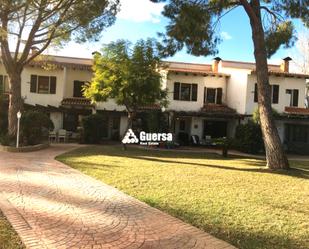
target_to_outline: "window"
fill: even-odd
[[[197,93],[198,89],[197,84],[192,84],[192,91],[191,100],[193,101],[197,101]]]
[[[112,128],[115,130],[119,130],[120,124],[120,117],[113,117],[112,122]]]
[[[222,88],[217,88],[217,92],[216,101],[217,104],[222,104],[222,96],[223,95],[222,91],[223,93]]]
[[[206,103],[215,103],[216,101],[215,102],[216,98],[216,89],[212,88],[207,88],[206,93]]]
[[[175,82],[174,85],[174,100],[193,101],[197,101],[197,96],[198,88],[197,84],[191,84]]]
[[[302,142],[306,143],[307,141],[307,126],[297,125],[297,126],[295,125],[293,130],[292,133],[292,138],[294,142]]]
[[[274,104],[278,104],[279,102],[279,85],[271,85],[271,91],[272,103]]]
[[[44,94],[48,94],[49,92],[49,77],[45,76],[39,76],[38,79],[38,93]]]
[[[52,76],[45,76],[31,75],[30,86],[30,91],[31,93],[48,94],[55,94],[56,92],[56,77]]]
[[[222,104],[222,98],[223,92],[222,88],[206,88],[205,86],[204,91],[204,103]]]
[[[191,91],[191,85],[189,84],[183,84],[185,83],[181,84],[180,91],[180,98],[181,100],[190,101]]]
[[[255,83],[254,94],[254,102],[257,103],[258,101],[258,94],[257,83]]]
[[[174,85],[174,100],[179,100],[180,98],[179,99],[180,94],[179,96],[180,88],[180,83],[179,82],[175,82]]]
[[[9,86],[8,77],[5,75],[0,75],[0,94],[9,92]]]
[[[298,89],[287,89],[286,92],[288,94],[290,94],[290,106],[293,107],[298,107],[299,91]]]
[[[280,103],[279,102],[279,85],[270,85],[271,89],[271,103],[276,104]],[[257,83],[255,83],[254,94],[254,102],[257,103],[258,101],[258,88]]]
[[[286,127],[286,135],[289,142],[298,142],[305,143],[309,142],[308,140],[309,136],[309,126],[304,125],[300,125],[288,124]]]
[[[84,97],[83,94],[83,93],[82,89],[85,84],[85,82],[83,81],[79,81],[75,80],[74,83],[73,97]]]

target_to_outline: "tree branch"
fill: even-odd
[[[18,62],[21,64],[24,64],[24,60],[25,62],[27,58],[31,49],[35,33],[36,33],[40,26],[42,21],[42,12],[45,6],[41,2],[41,4],[38,9],[38,14],[33,26],[30,32],[22,54]]]
[[[278,18],[279,16],[281,20],[285,19],[282,17],[284,16],[282,16],[278,13],[276,13],[265,6],[261,6],[260,9],[264,10],[270,14],[270,15],[274,17],[275,20],[280,19]]]
[[[15,50],[14,60],[16,61],[18,57],[20,45],[21,43],[22,34],[26,23],[26,16],[28,15],[26,15],[28,8],[28,6],[25,6],[25,8],[22,22],[20,26],[20,30],[19,32],[18,39]]]
[[[258,17],[257,17],[255,12],[254,11],[252,7],[248,2],[247,0],[239,0],[242,5],[244,8],[250,19],[256,24],[258,24],[259,20],[258,22]]]
[[[2,30],[2,34],[0,35],[1,49],[3,60],[2,60],[7,70],[9,69],[9,65],[12,65],[13,63],[13,59],[10,52],[8,41],[8,31],[7,33],[8,27],[8,21],[7,12],[3,11],[1,14]]]

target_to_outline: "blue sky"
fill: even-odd
[[[91,52],[98,50],[102,47],[102,44],[119,39],[126,39],[134,42],[138,39],[152,37],[157,38],[157,32],[163,32],[168,21],[160,14],[163,8],[163,4],[156,4],[152,3],[148,0],[121,0],[122,5],[121,10],[117,17],[115,24],[104,32],[101,41],[94,43],[89,43],[81,45],[71,42],[63,49],[56,54],[77,57],[91,57]],[[221,34],[222,42],[218,47],[219,53],[216,55],[226,60],[250,61],[254,61],[253,50],[253,46],[251,36],[251,31],[248,18],[243,9],[239,7],[226,15],[218,26],[218,33]],[[181,51],[168,60],[188,62],[205,63],[210,62],[214,56],[202,57],[197,57],[187,54],[186,51]],[[279,63],[281,59],[287,56],[293,57],[293,49],[285,49],[281,48],[270,60],[271,63]],[[295,22],[296,28],[301,28],[300,22]],[[51,53],[56,53],[53,51],[47,51]]]

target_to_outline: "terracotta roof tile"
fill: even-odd
[[[203,70],[191,68],[175,68],[171,67],[167,69],[169,70],[167,71],[172,72],[190,73],[197,74],[209,75],[216,76],[222,76],[229,77],[230,75],[222,73],[218,73],[211,71],[207,70]]]
[[[285,72],[279,71],[269,70],[269,74],[272,75],[285,77],[289,77],[300,78],[309,79],[309,75],[305,74],[295,73]],[[256,73],[256,70],[252,70],[252,73]]]
[[[213,104],[205,104],[201,109],[201,111],[206,113],[223,114],[236,114],[236,110],[233,109],[225,105]]]
[[[64,106],[69,106],[67,105],[72,106],[72,105],[79,106],[92,106],[91,100],[90,99],[82,98],[66,98],[62,100],[61,104]]]
[[[48,66],[49,64],[55,66],[60,69],[64,68],[65,67],[76,70],[81,70],[92,71],[92,65],[85,64],[71,63],[67,62],[49,61],[33,61],[29,63],[30,66],[37,67]]]
[[[285,107],[285,113],[289,114],[298,115],[309,115],[309,108],[305,108],[291,107]]]

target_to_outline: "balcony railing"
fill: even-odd
[[[302,115],[309,115],[309,108],[305,108],[293,107],[285,107],[285,113],[289,114]]]

